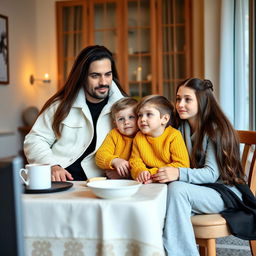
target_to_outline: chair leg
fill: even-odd
[[[251,255],[254,256],[256,256],[256,240],[250,240],[249,242],[251,251]]]
[[[215,239],[207,239],[207,256],[216,256],[216,243]]]
[[[201,246],[199,244],[199,252],[200,256],[206,256],[207,255],[206,248],[207,247]]]
[[[196,241],[199,246],[199,250],[200,256],[206,256],[204,255],[211,256],[216,256],[216,240],[214,239],[201,239],[197,238]]]

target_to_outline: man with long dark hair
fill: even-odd
[[[94,156],[96,151],[99,147],[107,134],[112,128],[111,124],[110,109],[113,103],[125,95],[118,81],[118,76],[114,60],[111,52],[103,46],[96,45],[90,46],[82,50],[76,59],[71,71],[65,84],[60,90],[47,101],[40,112],[38,117],[30,132],[25,138],[24,147],[25,154],[29,163],[46,163],[52,165],[52,181],[85,180],[90,177],[101,176],[105,174],[95,165]]]

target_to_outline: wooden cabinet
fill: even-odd
[[[128,94],[135,97],[141,97],[150,94],[160,94],[164,95],[170,99],[174,99],[174,92],[177,84],[191,75],[191,29],[190,0],[80,0],[78,1],[72,1],[56,2],[57,16],[58,54],[59,86],[63,85],[69,71],[75,58],[81,49],[88,45],[95,44],[104,45],[113,52],[117,65],[121,84]]]
[[[125,1],[124,12],[124,34],[123,39],[125,64],[124,77],[125,78],[124,83],[125,90],[133,97],[141,97],[146,95],[158,93],[157,87],[156,70],[156,52],[155,35],[156,31],[155,27],[156,15],[156,8],[154,0],[129,1]]]
[[[162,14],[158,16],[158,36],[157,34],[158,42],[158,66],[159,76],[158,80],[160,85],[159,92],[164,95],[169,95],[170,100],[175,98],[176,86],[183,80],[192,76],[192,59],[191,55],[192,41],[192,31],[191,2],[188,0],[163,0],[159,2],[159,13]]]

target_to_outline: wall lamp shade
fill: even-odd
[[[30,75],[30,79],[29,80],[31,85],[32,85],[36,82],[49,83],[52,81],[49,79],[49,74],[46,73],[44,76],[44,78],[42,79],[35,78],[34,75]]]

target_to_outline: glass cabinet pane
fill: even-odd
[[[163,11],[162,16],[164,21],[166,21],[163,23],[172,24],[181,24],[185,23],[186,18],[185,13],[185,9],[186,1],[184,0],[161,0],[162,2],[162,9]]]
[[[108,28],[112,28],[116,27],[116,3],[103,3],[99,4],[95,4],[94,7],[94,26],[95,30],[99,29]]]
[[[176,56],[176,61],[177,65],[175,77],[176,78],[180,80],[184,80],[182,79],[186,78],[186,68],[185,70],[186,59],[184,55],[185,54],[180,54]]]
[[[82,30],[82,6],[68,6],[63,8],[63,32],[73,31]]]
[[[152,87],[150,83],[143,83],[142,86],[142,97],[152,94],[152,88],[151,90]]]
[[[151,76],[152,71],[151,70],[151,45],[150,8],[150,0],[138,0],[136,1],[128,1],[127,12],[128,10],[128,18],[127,22],[128,26],[127,30],[128,46],[128,67],[129,93],[133,96],[142,97],[152,92],[152,85],[151,80],[147,79]]]
[[[73,33],[69,34],[64,34],[63,43],[63,54],[64,58],[72,58],[78,55],[82,48],[82,37],[81,33]]]
[[[112,53],[116,53],[118,52],[117,41],[117,23],[118,25],[117,18],[117,10],[116,3],[115,1],[113,2],[108,2],[98,3],[94,5],[94,43],[97,44],[106,46]]]
[[[114,30],[110,30],[108,31],[97,31],[95,32],[94,41],[95,44],[102,45],[106,46],[114,55],[116,53],[117,45],[116,46],[117,38],[116,31]]]
[[[163,93],[167,95],[169,99],[174,100],[175,98],[175,88],[179,82],[187,78],[188,73],[187,70],[187,55],[188,57],[187,48],[188,48],[186,44],[188,44],[186,36],[186,18],[186,14],[185,7],[188,0],[162,0],[162,35],[163,39],[162,48],[162,73],[164,85],[163,86]]]
[[[177,26],[175,31],[175,35],[177,42],[178,42],[180,43],[176,44],[176,50],[179,51],[184,51],[185,49],[186,42],[185,33],[185,27],[183,26]]]
[[[164,58],[163,72],[163,76],[165,80],[168,80],[172,78],[174,73],[174,55],[166,54],[165,54],[163,58]]]
[[[152,94],[152,88],[151,83],[137,82],[133,82],[135,83],[130,83],[130,96],[135,98],[139,99],[144,96]]]
[[[144,81],[148,80],[149,82],[149,76],[151,73],[151,67],[150,56],[143,56],[135,55],[131,55],[129,58],[129,74],[128,72],[129,81],[135,81],[139,82],[140,81]]]
[[[74,59],[69,59],[71,60],[65,60],[63,64],[64,64],[64,80],[65,82],[71,69],[74,62]]]
[[[63,61],[61,69],[63,73],[63,79],[62,84],[65,82],[70,71],[75,58],[83,48],[83,42],[85,36],[83,32],[83,18],[84,20],[83,11],[83,6],[75,5],[73,6],[64,6],[62,9],[62,26],[61,30],[62,34],[62,51],[61,55],[63,56]]]
[[[163,31],[163,52],[173,52],[174,50],[174,41],[172,40],[173,36],[174,30],[172,27],[164,27],[162,31]]]
[[[151,29],[147,28],[142,30],[143,29],[130,29],[128,32],[128,50],[129,54],[133,54],[148,53],[150,52],[150,30]]]
[[[185,23],[185,0],[176,0],[174,1],[175,17],[175,23],[178,24],[180,23],[183,24]]]
[[[136,27],[140,26],[149,27],[150,25],[150,0],[140,0],[136,1],[128,1],[128,27]]]
[[[172,81],[168,81],[170,82],[165,82],[163,86],[163,95],[168,98],[171,99],[175,99],[176,91],[176,86],[174,82]]]

